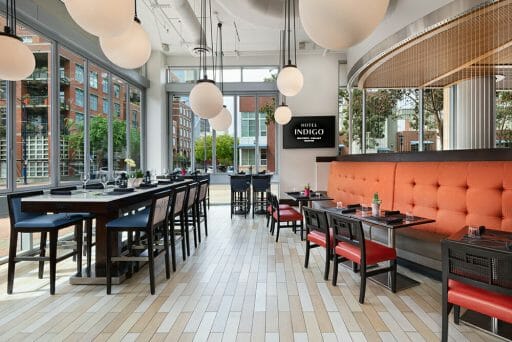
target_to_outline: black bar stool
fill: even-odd
[[[243,214],[245,218],[250,208],[250,193],[251,175],[230,175],[231,197],[231,219],[233,216],[233,214]]]
[[[269,201],[267,197],[267,192],[270,191],[271,185],[271,179],[272,175],[252,175],[252,218],[256,214],[265,214]]]

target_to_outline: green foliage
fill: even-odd
[[[507,91],[499,91],[498,93],[496,107],[496,129],[498,144],[499,147],[504,146],[510,146],[512,143],[512,93]]]
[[[267,103],[264,105],[260,107],[259,112],[261,113],[265,113],[265,123],[268,127],[272,122],[276,122],[275,121],[274,115],[276,107],[275,104],[275,99],[273,98],[271,103]]]
[[[366,143],[368,148],[373,148],[377,146],[377,140],[385,137],[385,131],[384,133],[386,119],[393,116],[395,105],[402,97],[401,91],[397,90],[378,90],[376,91],[368,91],[366,98],[366,124],[367,138]],[[362,138],[362,91],[358,89],[354,89],[352,98],[353,130],[353,138],[356,143],[361,144]],[[348,107],[344,112],[343,126],[344,130],[348,132],[349,128],[349,124]],[[339,93],[341,99],[348,103],[349,99],[348,91],[341,89]]]
[[[233,165],[234,142],[234,138],[230,135],[220,135],[216,137],[216,157],[218,165]],[[195,158],[196,162],[202,162],[204,159],[205,138],[201,137],[195,141]],[[206,136],[206,160],[212,160],[212,136]]]

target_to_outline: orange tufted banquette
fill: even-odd
[[[399,257],[439,270],[441,266],[441,251],[440,240],[467,225],[484,225],[489,228],[512,231],[512,161],[408,162],[331,162],[328,189],[328,195],[336,201],[347,203],[370,203],[374,192],[378,192],[381,199],[383,209],[399,210],[403,212],[412,211],[415,215],[434,219],[436,223],[398,230],[396,240]],[[384,233],[376,231],[373,238],[386,240]]]
[[[374,193],[378,192],[379,196],[382,201],[382,208],[388,210],[392,210],[394,179],[396,163],[388,162],[375,162],[371,163],[351,162],[331,162],[330,173],[328,183],[328,196],[335,199],[336,202],[341,201],[345,204],[370,204],[373,198]]]
[[[466,225],[484,225],[489,228],[512,231],[512,162],[406,162],[397,164],[395,174],[394,199],[393,208],[402,212],[411,211],[416,215],[437,220],[433,224],[417,227],[417,229],[426,230],[445,235],[453,233]]]

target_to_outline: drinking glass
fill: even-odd
[[[405,220],[408,221],[413,221],[414,219],[414,215],[412,211],[407,211],[405,215]]]
[[[83,189],[87,189],[86,188],[88,181],[89,183],[90,177],[89,173],[85,172],[81,173],[81,178],[80,178],[82,182],[83,186]]]
[[[100,175],[100,181],[103,186],[104,193],[105,191],[106,193],[107,189],[109,178],[108,174],[104,173]]]

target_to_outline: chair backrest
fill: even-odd
[[[199,183],[199,187],[200,187],[198,200],[201,201],[205,200],[206,198],[207,193],[209,185],[209,183],[208,179],[202,179]]]
[[[329,227],[328,219],[325,211],[311,208],[303,206],[303,208],[306,232],[308,233],[312,231],[318,231],[325,234],[328,245],[330,244],[330,240]]]
[[[276,195],[268,191],[267,196],[269,196],[269,201],[272,208],[272,215],[275,211],[279,217],[280,213],[279,206],[279,201]]]
[[[11,194],[7,195],[8,206],[11,225],[12,226],[18,222],[46,214],[41,212],[42,213],[23,212],[21,209],[21,199],[25,197],[29,197],[33,196],[42,195],[44,191],[41,190],[37,191],[27,192]]]
[[[153,227],[161,224],[167,222],[169,209],[169,205],[171,198],[171,191],[164,191],[154,195],[152,202],[152,205],[150,213],[150,222]]]
[[[173,190],[175,195],[174,197],[171,216],[174,218],[174,217],[182,212],[185,205],[185,202],[187,198],[188,188],[188,186],[182,186],[178,187]]]
[[[332,213],[328,213],[328,215],[330,226],[333,230],[334,243],[336,245],[341,242],[343,242],[359,247],[360,249],[361,260],[366,260],[366,250],[364,241],[365,241],[364,233],[361,221],[348,218],[344,216]]]
[[[260,192],[265,192],[270,189],[271,185],[271,175],[253,175],[252,178],[252,183],[253,191]]]
[[[251,182],[251,176],[249,175],[231,175],[230,178],[231,191],[234,192],[243,192],[249,190]]]
[[[512,295],[512,251],[501,251],[497,249],[491,249],[483,248],[465,243],[454,242],[447,240],[442,240],[443,270],[443,282],[452,279],[487,290],[508,295]],[[505,246],[505,242],[501,243]]]
[[[187,209],[191,208],[194,204],[197,198],[198,193],[199,183],[195,182],[194,182],[189,185],[189,189],[187,199]]]

